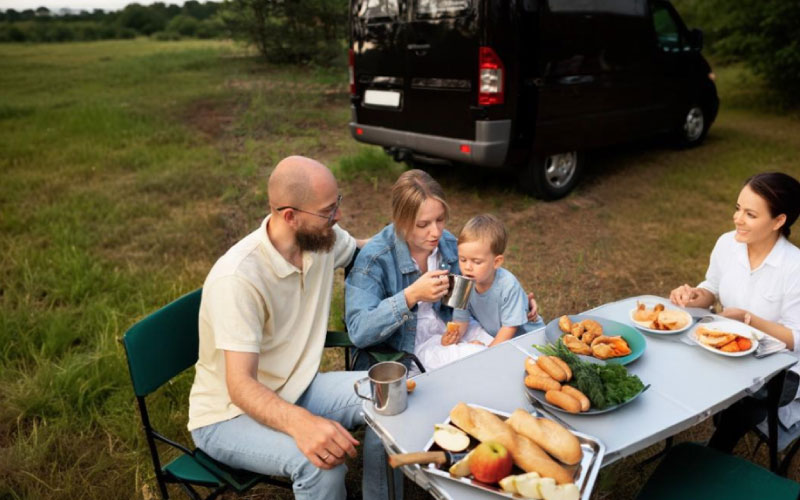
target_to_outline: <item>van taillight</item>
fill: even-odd
[[[502,104],[504,101],[504,64],[491,47],[480,47],[479,52],[479,88],[478,105],[489,105]]]
[[[354,53],[353,49],[349,49],[348,54],[348,61],[349,83],[350,95],[355,95],[356,93],[354,71]]]

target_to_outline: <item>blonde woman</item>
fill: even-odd
[[[359,348],[380,345],[394,351],[415,352],[415,346],[436,335],[441,335],[447,322],[452,319],[452,309],[441,305],[440,300],[448,290],[447,273],[460,274],[456,238],[445,229],[450,211],[441,187],[426,171],[410,170],[400,175],[392,189],[392,222],[372,238],[358,255],[346,281],[346,321],[351,341]],[[367,356],[356,355],[355,369],[365,368],[371,363]],[[532,320],[537,317],[536,302],[530,294],[528,318]]]

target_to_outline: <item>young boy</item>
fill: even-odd
[[[480,215],[469,220],[460,233],[458,240],[459,265],[462,275],[475,280],[475,285],[471,294],[468,309],[454,311],[453,320],[441,337],[432,337],[414,350],[425,368],[432,369],[513,338],[518,332],[524,333],[544,324],[540,318],[535,324],[527,321],[528,299],[522,287],[513,274],[501,267],[504,260],[503,254],[507,243],[507,233],[502,222],[492,215]]]

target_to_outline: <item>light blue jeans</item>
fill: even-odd
[[[291,478],[295,499],[312,500],[321,499],[346,500],[345,481],[346,465],[342,464],[330,470],[322,470],[313,465],[300,451],[290,436],[266,426],[243,414],[235,418],[196,429],[191,432],[195,445],[215,459],[230,466],[263,474]],[[366,372],[326,372],[318,373],[308,388],[295,404],[304,408],[316,415],[337,421],[350,430],[364,423],[361,400],[354,394],[353,385],[355,381],[366,376]],[[363,475],[362,479],[363,499],[388,499],[388,487],[386,477],[386,456],[382,442],[371,429],[367,428],[363,444]],[[402,474],[399,470],[394,472],[396,499],[402,500]]]

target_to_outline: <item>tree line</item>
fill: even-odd
[[[98,10],[56,16],[45,8],[20,11],[9,9],[0,14],[0,41],[16,41],[51,42],[133,37],[143,35],[164,39],[176,39],[182,37],[227,37],[245,41],[258,49],[267,60],[277,63],[299,63],[340,64],[346,51],[349,0],[225,0],[219,3],[189,0],[182,6],[160,3],[144,6],[134,3],[115,13]],[[705,35],[705,49],[720,63],[743,61],[766,80],[769,86],[780,94],[788,105],[800,105],[800,14],[800,0],[671,0],[689,26],[701,28]]]
[[[67,11],[60,13],[52,12],[45,7],[22,10],[8,9],[0,13],[0,42],[60,42],[134,38],[138,36],[151,36],[158,39],[178,39],[182,37],[212,38],[228,35],[219,15],[221,4],[214,2],[201,2],[190,0],[180,6],[172,4],[168,5],[160,2],[145,6],[133,3],[118,11],[107,12],[101,9],[95,9],[90,12],[85,10],[75,13]]]

